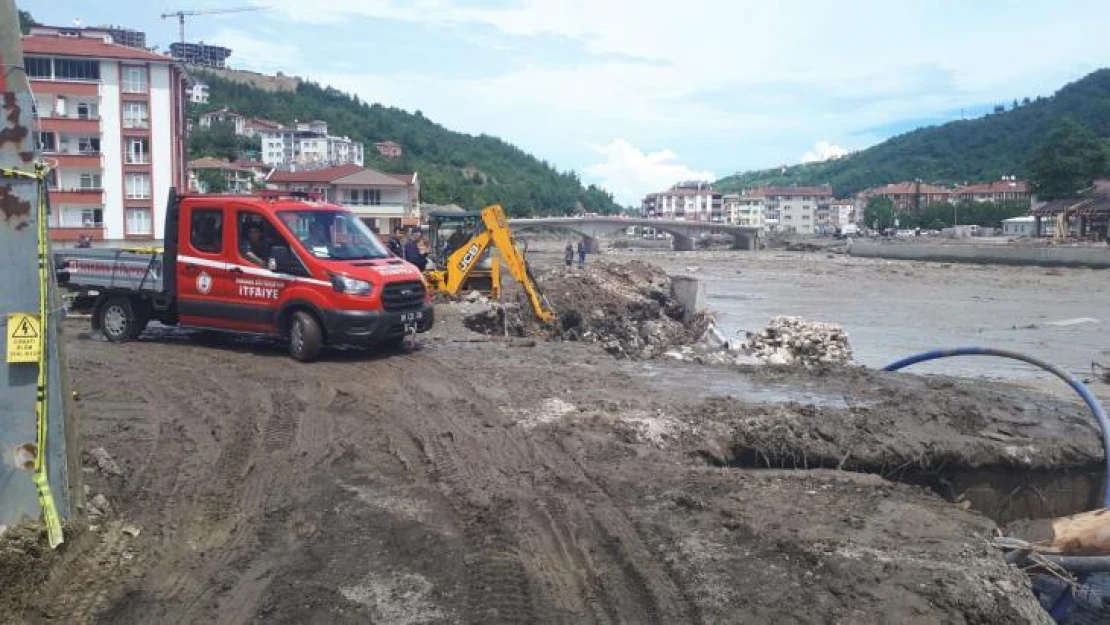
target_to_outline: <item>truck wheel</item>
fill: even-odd
[[[301,362],[310,362],[316,359],[321,349],[322,343],[322,332],[319,324],[312,314],[302,311],[298,311],[293,314],[290,330],[290,354],[292,358]]]
[[[111,297],[99,308],[99,326],[106,339],[112,342],[124,342],[135,338],[142,330],[133,309],[130,299],[126,297]]]

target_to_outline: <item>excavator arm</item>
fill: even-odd
[[[540,291],[526,262],[514,244],[504,211],[500,205],[492,205],[482,211],[482,219],[486,226],[485,234],[489,234],[500,256],[500,260],[504,261],[513,277],[522,285],[526,292],[536,317],[547,324],[555,321],[556,316],[545,296]]]
[[[481,217],[486,229],[478,233],[447,257],[445,269],[426,272],[425,276],[437,291],[457,295],[469,276],[489,247],[493,245],[513,276],[524,288],[536,317],[546,323],[555,322],[556,316],[550,304],[539,289],[525,260],[514,244],[504,211],[500,205],[492,205],[482,210]],[[498,259],[494,258],[494,273],[498,272]],[[495,278],[494,283],[498,283],[499,279]]]

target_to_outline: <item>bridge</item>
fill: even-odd
[[[651,228],[672,235],[673,245],[675,251],[694,251],[694,242],[699,235],[711,233],[726,234],[732,236],[734,242],[733,249],[756,250],[761,229],[754,226],[744,226],[711,222],[699,222],[634,218],[597,217],[512,218],[509,223],[515,232],[528,230],[549,229],[564,230],[578,234],[586,240],[589,250],[595,252],[599,250],[598,238],[601,234],[625,229],[634,226]]]

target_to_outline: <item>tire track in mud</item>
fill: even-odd
[[[583,618],[597,622],[633,622],[654,623],[697,622],[696,613],[663,561],[652,552],[631,522],[570,452],[542,434],[508,423],[488,397],[498,384],[484,386],[480,376],[458,377],[457,370],[441,360],[423,362],[422,378],[437,381],[434,385],[422,384],[416,391],[423,399],[413,415],[435,415],[438,419],[414,418],[392,423],[414,441],[429,465],[431,477],[451,502],[462,522],[467,548],[466,561],[472,573],[467,590],[467,611],[479,622],[580,622]]]

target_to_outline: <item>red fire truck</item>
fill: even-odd
[[[303,194],[251,196],[223,195],[178,195],[171,190],[165,225],[164,250],[66,248],[54,253],[59,280],[67,289],[92,297],[92,323],[109,341],[126,341],[137,337],[153,319],[163,324],[276,336],[289,339],[291,357],[301,361],[315,360],[324,344],[368,346],[399,343],[408,335],[428,331],[435,322],[430,290],[416,267],[390,254],[373,232],[346,208],[316,201]]]

